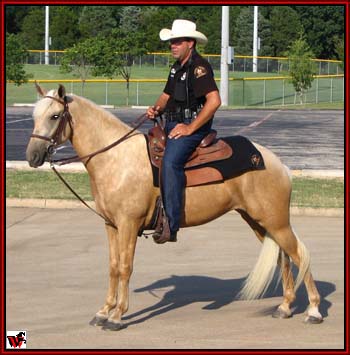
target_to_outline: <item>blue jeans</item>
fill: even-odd
[[[174,233],[178,231],[180,226],[181,212],[183,207],[183,198],[186,180],[184,170],[184,166],[189,158],[205,136],[210,132],[212,121],[210,121],[189,136],[184,136],[177,139],[173,139],[167,138],[166,146],[162,164],[161,178],[162,180],[162,192],[164,208],[169,221],[169,225],[171,233]],[[167,136],[173,128],[179,123],[176,122],[167,122],[165,128]],[[190,123],[185,120],[185,124]]]

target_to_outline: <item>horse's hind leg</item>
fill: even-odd
[[[270,230],[271,235],[286,254],[289,255],[299,270],[299,273],[296,281],[296,285],[295,289],[297,289],[302,281],[304,281],[308,295],[309,305],[305,322],[312,323],[320,323],[323,319],[319,311],[320,297],[318,292],[310,270],[310,256],[305,246],[295,235],[290,225],[289,226],[275,230]],[[284,272],[289,272],[284,275],[288,284],[292,278],[290,275],[289,266],[284,266]],[[280,308],[285,309],[283,302]],[[295,297],[293,292],[292,297]],[[288,287],[289,291],[290,287]]]
[[[113,227],[106,225],[106,229],[108,237],[109,245],[109,284],[107,293],[105,303],[90,322],[90,325],[99,326],[104,325],[107,320],[109,316],[110,311],[116,306],[117,300],[117,289],[119,272],[118,269],[119,258],[118,249],[118,231]]]
[[[290,307],[290,306],[296,297],[294,289],[294,283],[293,276],[291,271],[290,262],[289,256],[282,250],[280,250],[280,255],[278,261],[278,263],[281,269],[282,278],[283,296],[283,301],[282,303],[273,314],[273,318],[287,318],[291,317],[292,313]]]
[[[282,251],[280,251],[280,255],[278,261],[278,263],[281,269],[282,278],[283,296],[283,301],[282,303],[273,314],[273,317],[278,318],[289,318],[291,315],[290,305],[295,299],[294,284],[293,277],[291,271],[289,257]],[[245,211],[241,210],[237,210],[237,211],[253,230],[260,241],[263,242],[266,234],[266,229],[264,228],[249,216]]]

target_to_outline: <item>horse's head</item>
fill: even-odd
[[[39,167],[44,163],[45,159],[58,145],[62,144],[70,138],[72,134],[71,117],[68,108],[68,103],[71,99],[66,96],[64,85],[59,85],[58,91],[52,90],[47,92],[36,83],[36,88],[41,98],[37,103],[34,109],[33,115],[34,121],[34,129],[27,147],[26,154],[26,158],[31,167]]]

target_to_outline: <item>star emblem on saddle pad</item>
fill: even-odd
[[[261,160],[259,156],[255,154],[254,153],[251,157],[251,161],[252,165],[256,167],[259,166],[260,162],[260,160]]]
[[[207,70],[203,66],[199,66],[195,68],[194,73],[195,77],[198,78],[199,78],[207,74]]]

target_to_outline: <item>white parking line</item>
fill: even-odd
[[[25,118],[27,119],[23,119],[11,121],[7,121],[6,124],[15,123],[24,121],[33,120],[33,118]]]

